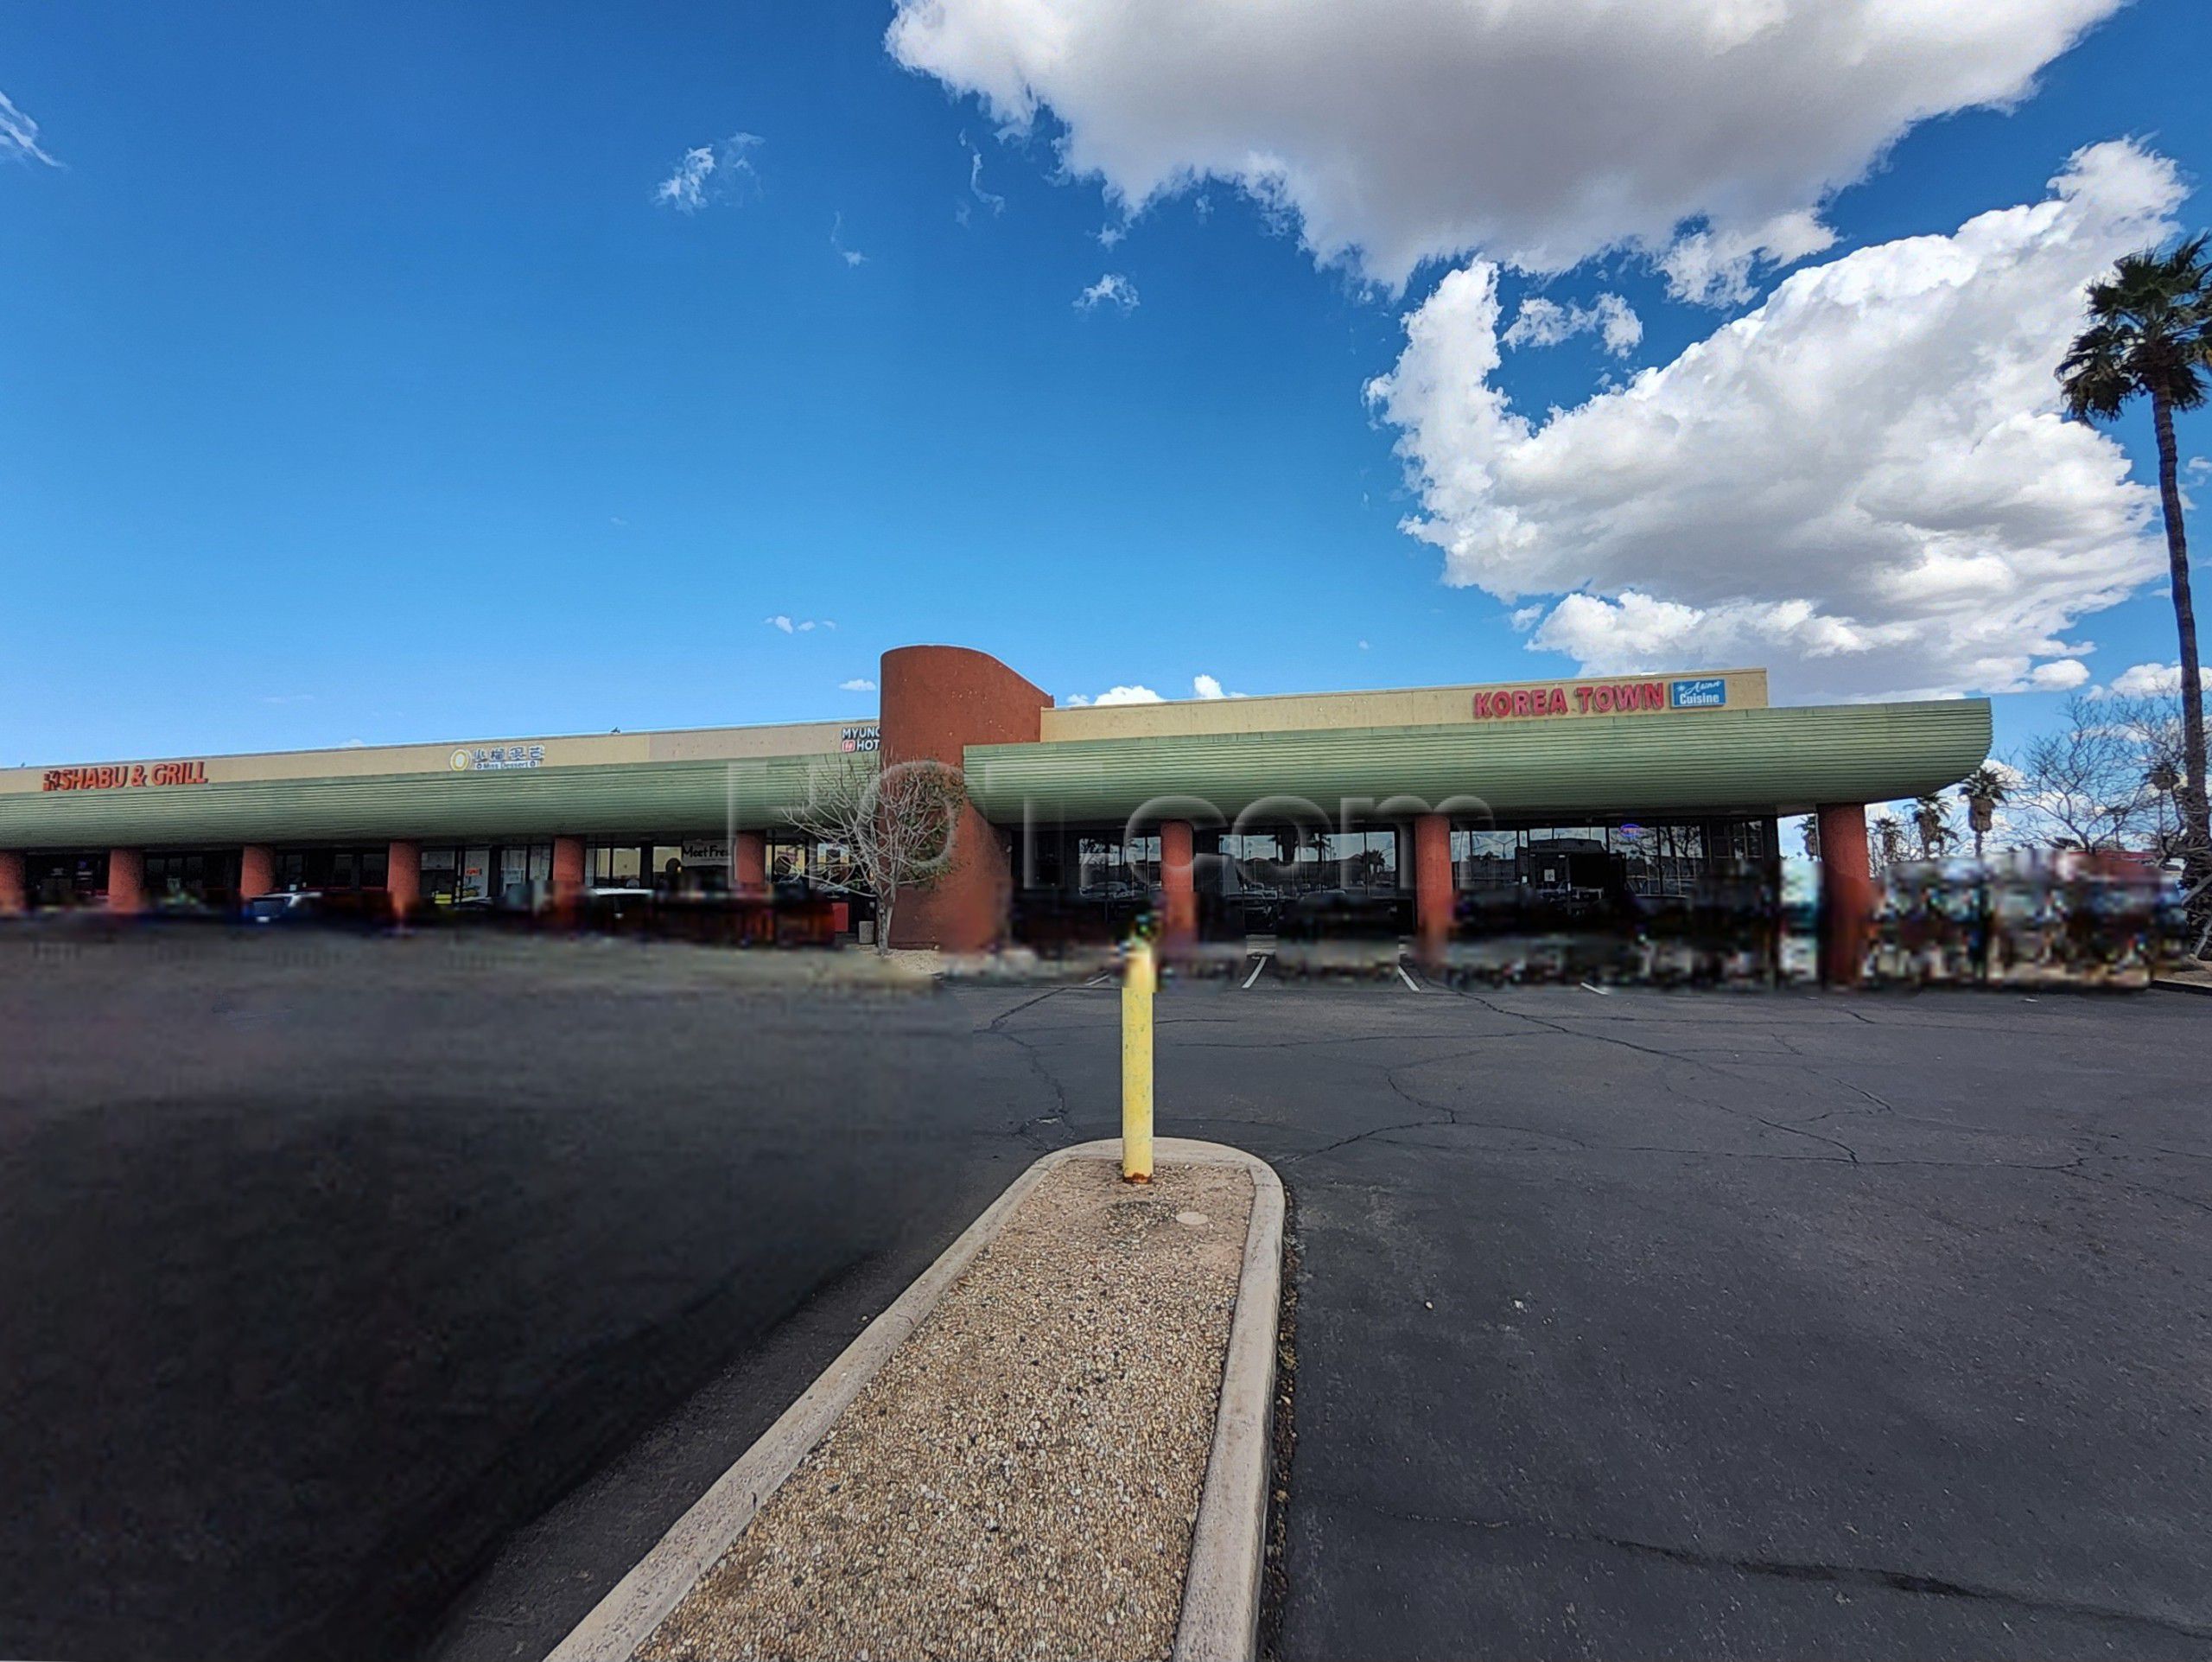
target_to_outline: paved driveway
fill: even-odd
[[[1547,990],[1482,995],[1288,984],[1270,969],[1250,990],[1185,989],[1161,1005],[1162,1127],[1240,1143],[1274,1159],[1292,1188],[1301,1254],[1295,1455],[1278,1647],[1285,1657],[2212,1655],[2212,1091],[2205,1082],[2211,1008],[2189,997],[1677,995]],[[1064,1086],[1073,1136],[1111,1127],[1111,1012],[1101,993],[1070,993],[1010,1014],[999,1025]]]
[[[458,1654],[537,1656],[1034,1153],[1016,1129],[1041,1089],[1032,1070],[933,995],[781,994],[728,954],[624,944],[169,934],[81,946],[43,934],[0,944],[0,1656],[380,1658],[435,1642]],[[560,1497],[594,1473],[593,1505],[559,1511]],[[474,1591],[441,1633],[442,1613],[474,1579]]]
[[[1297,1447],[1278,1644],[1282,1655],[2212,1655],[2212,1187],[2202,1000],[1517,993],[1473,998],[1397,984],[1291,984],[1270,969],[1255,982],[1172,986],[1160,1003],[1161,1129],[1236,1141],[1274,1159],[1291,1187],[1301,1251]],[[477,952],[432,943],[210,940],[0,957],[0,1654],[538,1656],[1036,1151],[1116,1127],[1116,998],[1110,989],[795,997],[734,978],[727,956],[579,942]]]

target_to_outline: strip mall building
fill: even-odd
[[[932,885],[901,898],[893,944],[976,950],[1156,906],[1170,936],[1228,939],[1277,927],[1301,906],[1363,909],[1434,942],[1483,897],[1606,887],[1663,903],[1722,872],[1758,872],[1779,888],[1778,816],[1817,812],[1830,914],[1857,920],[1870,904],[1864,806],[1948,786],[1981,764],[1992,739],[1986,700],[1776,707],[1759,670],[1067,709],[994,658],[954,646],[913,646],[883,656],[879,719],[569,737],[474,736],[432,744],[26,767],[0,772],[0,910],[92,904],[127,914],[182,895],[216,904],[293,885],[380,891],[401,914],[541,885],[556,897],[627,883],[753,891],[821,857],[790,825],[814,770],[843,758],[938,761],[964,771],[968,794],[953,863]]]

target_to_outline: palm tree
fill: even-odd
[[[1903,863],[1908,854],[1904,826],[1894,814],[1885,814],[1876,820],[1872,828],[1874,834],[1874,854],[1880,866],[1885,868]]]
[[[1953,838],[1948,822],[1948,810],[1939,793],[1927,793],[1916,798],[1912,815],[1913,825],[1919,838],[1921,857],[1924,860],[1938,858]]]
[[[2175,412],[2196,410],[2208,401],[2207,371],[2212,369],[2212,262],[2206,259],[2207,237],[2199,234],[2163,254],[2154,248],[2122,258],[2109,277],[2092,284],[2088,296],[2090,325],[2075,341],[2057,369],[2068,415],[2080,420],[2111,420],[2138,394],[2150,398],[2158,455],[2160,490],[2179,642],[2183,748],[2182,789],[2177,793],[2191,882],[2202,882],[2212,863],[2212,824],[2208,824],[2206,741],[2199,654],[2190,590],[2173,422]]]
[[[2007,787],[2002,774],[1986,762],[1961,782],[1957,793],[1967,804],[1974,842],[1974,857],[1978,863],[1983,859],[1984,837],[1993,825],[1994,809],[2007,798]]]

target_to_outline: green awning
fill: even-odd
[[[729,827],[770,828],[805,799],[810,769],[849,761],[841,754],[712,761],[214,782],[197,786],[0,794],[0,847],[188,846],[291,842],[330,843],[408,838],[442,839],[719,831]],[[872,766],[873,755],[849,758]]]
[[[1401,814],[1474,799],[1498,816],[1802,812],[1821,803],[1877,802],[1939,789],[1961,780],[1986,759],[1993,729],[1986,698],[1932,702],[1763,708],[1682,714],[1109,739],[968,747],[965,758],[971,795],[988,818],[1008,823],[1029,813],[1065,821],[1123,821],[1147,805],[1173,798],[1209,805],[1225,820],[1275,795],[1312,801],[1332,822],[1347,801],[1395,805],[1382,811]],[[1196,810],[1154,807],[1147,818],[1198,817]]]

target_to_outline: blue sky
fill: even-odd
[[[885,48],[890,7],[713,4],[640,13],[589,7],[21,7],[0,16],[0,92],[36,125],[36,154],[0,161],[8,374],[0,407],[0,560],[14,598],[0,629],[0,763],[834,716],[874,709],[866,678],[884,647],[938,640],[987,649],[1063,697],[1137,683],[1179,697],[1200,674],[1249,693],[1572,675],[1574,656],[1532,651],[1515,602],[1446,581],[1439,548],[1400,528],[1424,503],[1393,447],[1405,431],[1362,392],[1405,347],[1404,319],[1478,248],[1420,264],[1402,291],[1355,259],[1318,258],[1299,210],[1205,179],[1145,207],[1110,248],[1096,234],[1122,216],[1060,144],[1083,131],[1046,99],[1027,134],[1012,134],[949,73],[906,68]],[[2212,122],[2196,79],[2161,66],[2205,60],[2212,20],[2195,0],[2139,0],[2050,60],[2018,105],[1910,124],[1878,167],[1820,206],[1837,240],[1807,265],[2044,198],[2081,147],[2131,137],[2194,186],[2212,162]],[[1618,294],[1643,327],[1631,353],[1610,356],[1594,332],[1504,356],[1495,385],[1532,420],[1678,356],[1771,290],[1779,265],[1731,309],[1674,299],[1649,250],[1617,250],[1547,274],[1507,260],[1496,283],[1506,315],[1532,292],[1568,309]],[[2173,653],[2171,609],[2154,581],[2068,630],[2095,684]],[[695,212],[655,199],[689,150],[732,156]],[[2000,697],[2000,748],[2050,716],[2056,692]],[[2212,452],[2212,417],[2183,418],[2183,454]],[[1076,303],[1111,272],[1138,303]],[[2147,420],[2118,434],[2148,478]],[[2192,195],[2177,223],[2212,221]]]

